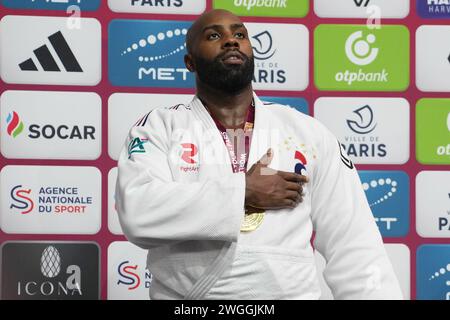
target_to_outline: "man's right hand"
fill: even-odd
[[[246,174],[246,186],[245,203],[246,207],[250,207],[262,209],[276,209],[293,208],[303,201],[303,185],[309,181],[309,177],[290,172],[277,171],[268,167],[273,157],[273,152],[270,148],[265,155],[256,163],[250,168]]]

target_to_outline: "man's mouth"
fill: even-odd
[[[244,62],[244,57],[238,52],[229,52],[224,55],[221,60],[222,60],[224,64],[243,64]]]

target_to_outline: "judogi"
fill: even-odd
[[[304,201],[293,209],[266,210],[259,226],[251,232],[240,232],[244,222],[245,172],[233,172],[229,152],[214,121],[198,97],[194,97],[190,104],[156,109],[144,116],[132,127],[118,162],[118,177],[116,189],[117,207],[122,228],[129,241],[148,250],[147,266],[153,277],[150,299],[318,299],[321,295],[314,257],[314,248],[325,257],[327,264],[323,276],[336,299],[402,299],[402,294],[354,166],[348,158],[334,135],[318,121],[287,106],[263,102],[254,94],[254,125],[247,167],[249,168],[263,156],[269,148],[273,149],[274,157],[269,167],[278,170],[300,173],[309,177],[309,182],[304,185]],[[313,248],[310,240],[315,231]]]

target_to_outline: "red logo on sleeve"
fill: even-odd
[[[197,155],[198,151],[198,149],[196,145],[191,143],[184,143],[180,145],[183,147],[183,153],[181,156],[182,160],[189,164],[194,164],[198,163],[192,158],[195,157]]]

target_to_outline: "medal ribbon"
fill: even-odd
[[[246,172],[253,130],[255,115],[255,109],[253,101],[248,110],[246,120],[243,128],[233,129],[228,129],[223,126],[218,120],[217,121],[211,113],[211,115],[222,137],[229,154],[231,162],[233,173]],[[242,134],[235,134],[231,136],[227,133],[231,131],[240,133]],[[241,139],[244,139],[244,143],[245,145],[244,149],[239,147],[243,144],[241,144]],[[236,140],[238,141],[231,141]]]

